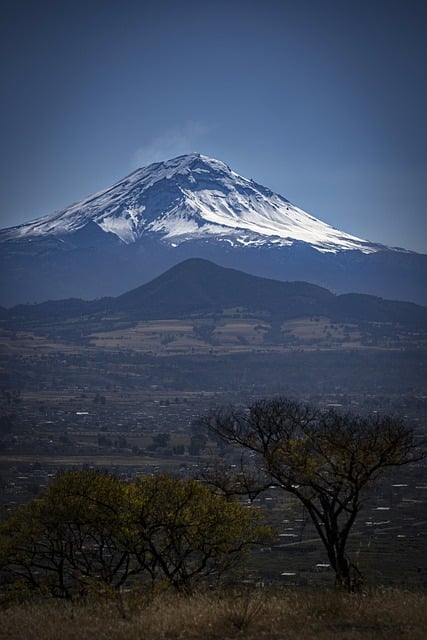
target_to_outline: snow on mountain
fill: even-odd
[[[135,243],[144,236],[154,234],[172,248],[187,241],[216,239],[237,247],[283,247],[302,242],[323,253],[336,253],[340,251],[357,250],[367,254],[386,248],[338,230],[308,214],[281,196],[260,185],[237,174],[222,162],[199,154],[189,154],[139,169],[117,183],[66,208],[28,223],[0,232],[3,240],[30,240],[47,236],[62,237],[82,229],[90,223],[96,223],[101,230],[114,234],[125,244]]]

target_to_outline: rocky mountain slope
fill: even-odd
[[[427,256],[372,243],[336,229],[312,216],[268,189],[235,173],[223,162],[197,154],[190,154],[140,169],[108,188],[60,211],[25,224],[0,231],[0,304],[7,305],[70,297],[91,298],[118,294],[153,278],[186,258],[195,257],[210,259],[219,264],[244,270],[253,274],[284,280],[305,280],[341,292],[357,291],[427,304]]]

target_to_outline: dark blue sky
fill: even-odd
[[[310,213],[343,230],[368,239],[427,253],[426,172],[427,56],[427,0],[266,0],[255,2],[239,0],[159,1],[106,0],[3,0],[0,33],[2,87],[1,112],[1,226],[10,226],[51,212],[111,184],[139,166],[194,150],[224,160],[232,169],[277,191]]]

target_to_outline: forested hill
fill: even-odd
[[[264,314],[268,317],[286,319],[304,317],[327,317],[336,322],[382,322],[399,323],[412,327],[427,329],[427,308],[412,303],[386,300],[378,297],[362,294],[348,294],[336,295],[324,288],[304,282],[283,282],[255,276],[233,269],[221,267],[207,260],[193,258],[178,264],[150,282],[117,297],[86,301],[75,298],[32,305],[19,305],[9,310],[1,309],[0,319],[3,323],[19,327],[29,324],[59,322],[79,317],[88,319],[118,316],[123,320],[166,319],[218,314],[235,309],[252,314]]]

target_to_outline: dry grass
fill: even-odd
[[[342,595],[329,591],[313,593],[302,590],[294,590],[280,593],[257,592],[216,596],[209,594],[186,598],[163,595],[145,603],[135,599],[120,603],[98,602],[82,605],[65,603],[47,602],[36,605],[17,605],[0,613],[0,638],[11,640],[177,640],[227,640],[237,638],[248,640],[359,640],[419,640],[424,639],[427,626],[426,594],[394,590],[373,592],[367,595]]]

